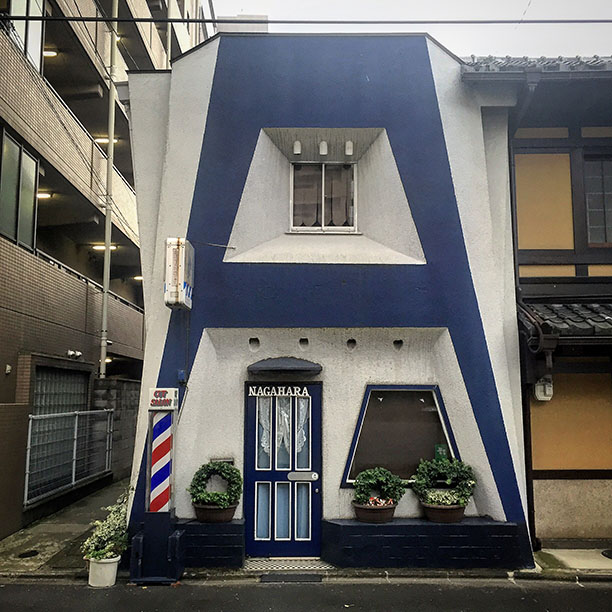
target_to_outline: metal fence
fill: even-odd
[[[111,462],[113,427],[113,410],[92,410],[67,412],[51,414],[30,415],[27,448],[24,505],[31,504],[62,491],[70,489],[82,482],[111,470]]]

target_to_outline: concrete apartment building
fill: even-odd
[[[106,171],[107,126],[111,35],[107,23],[12,21],[0,21],[0,415],[2,484],[7,500],[0,511],[0,537],[6,536],[104,479],[125,477],[130,467],[145,338],[138,230],[129,135],[129,109],[117,101],[116,118],[111,277],[109,305],[109,340],[106,380],[97,379],[100,346]],[[118,27],[117,82],[127,81],[127,69],[159,70],[167,67],[166,24],[122,23]],[[0,0],[0,14],[19,16],[107,17],[111,10],[111,0]],[[205,16],[198,0],[171,2],[169,9],[165,1],[120,0],[120,17],[179,17]],[[200,26],[175,23],[172,27],[172,55],[181,54],[213,33]]]

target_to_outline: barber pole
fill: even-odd
[[[149,512],[169,512],[171,508],[172,480],[173,430],[174,411],[178,406],[178,389],[158,389],[150,389],[149,408],[151,413],[150,430],[151,447],[150,462],[150,479]]]

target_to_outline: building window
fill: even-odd
[[[291,231],[328,232],[351,232],[356,230],[355,209],[355,179],[354,164],[292,163],[291,172],[292,181],[291,196]]]
[[[612,157],[606,157],[586,156],[584,163],[584,179],[586,206],[588,237],[589,246],[609,246],[612,242]]]
[[[16,41],[36,68],[40,71],[41,65],[43,30],[43,21],[27,21],[17,20],[12,23]],[[45,0],[0,0],[0,12],[8,13],[13,16],[22,16],[39,17],[44,14],[44,6]]]
[[[435,387],[409,387],[405,388],[367,387],[344,474],[344,484],[352,483],[361,470],[381,466],[406,479],[413,475],[421,459],[432,459],[442,453],[446,453],[449,457],[457,455],[453,439],[449,440],[441,398]]]
[[[0,162],[0,233],[26,246],[33,248],[35,239],[35,207],[37,183],[38,163],[36,159],[30,155],[13,139],[4,132]]]

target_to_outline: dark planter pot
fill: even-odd
[[[423,508],[427,519],[433,522],[442,523],[454,523],[459,522],[464,518],[465,506],[457,505],[448,506],[428,504],[421,502]]]
[[[225,508],[221,508],[212,504],[200,504],[192,503],[196,514],[196,517],[199,522],[210,523],[217,523],[230,522],[233,518],[237,505],[237,504]]]
[[[359,504],[353,501],[352,503],[355,513],[357,521],[369,523],[386,523],[392,521],[397,504],[379,507]]]

